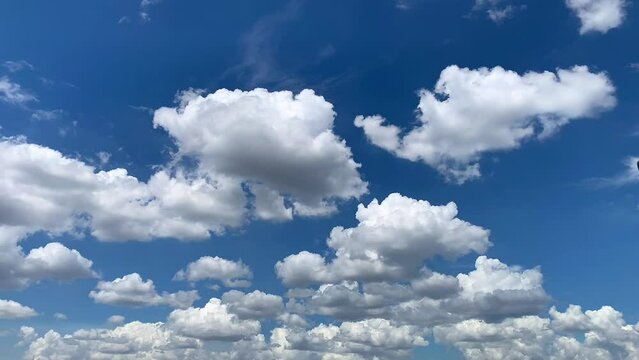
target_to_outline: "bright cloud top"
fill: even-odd
[[[195,261],[188,264],[186,269],[178,271],[174,276],[174,280],[185,280],[191,282],[196,282],[204,280],[217,280],[222,282],[225,287],[247,287],[251,285],[250,280],[253,276],[252,272],[249,267],[240,261],[237,262],[217,257],[204,256]]]
[[[626,0],[566,0],[566,4],[577,16],[581,20],[580,34],[592,32],[598,32],[605,33],[612,29],[620,26],[624,21],[626,14],[626,9],[627,4]]]
[[[199,299],[197,290],[185,291],[179,291],[175,293],[166,293],[158,294],[152,280],[144,281],[140,275],[136,273],[132,273],[116,279],[112,281],[101,281],[97,284],[96,289],[90,292],[89,296],[97,303],[116,306],[133,307],[142,307],[166,305],[176,308],[188,308],[195,301]]]
[[[423,200],[416,200],[397,194],[391,194],[381,203],[374,199],[367,207],[360,203],[356,215],[359,224],[354,228],[334,227],[326,243],[335,253],[335,259],[328,263],[321,255],[304,252],[289,256],[276,264],[276,272],[286,285],[303,286],[310,283],[332,283],[344,280],[382,280],[416,275],[423,262],[438,255],[450,258],[455,258],[472,252],[483,253],[490,244],[487,230],[464,221],[457,218],[457,207],[453,202],[443,206],[435,206]]]
[[[516,149],[527,140],[549,137],[572,120],[594,116],[615,106],[614,87],[605,73],[594,73],[584,66],[576,66],[570,69],[560,69],[555,72],[529,72],[522,75],[499,67],[472,69],[449,66],[441,74],[434,91],[421,90],[418,111],[420,125],[402,135],[402,129],[394,125],[387,125],[384,118],[378,115],[369,117],[359,116],[355,119],[355,125],[363,129],[368,139],[374,144],[400,157],[413,161],[423,161],[436,169],[449,180],[460,183],[479,177],[480,173],[478,162],[485,153]]]
[[[360,177],[357,164],[345,142],[334,134],[332,130],[335,113],[331,104],[311,90],[304,90],[296,95],[288,91],[272,92],[262,89],[247,91],[221,89],[204,97],[192,91],[179,94],[180,107],[162,108],[155,111],[154,125],[165,129],[176,140],[179,156],[190,156],[197,160],[199,171],[212,178],[222,175],[254,188],[253,193],[256,198],[256,216],[268,219],[290,219],[291,209],[299,215],[316,215],[334,211],[334,200],[344,200],[358,197],[367,191],[367,185]]]
[[[11,300],[4,300],[0,299],[0,319],[16,319],[27,318],[32,317],[37,315],[37,312],[33,309]]]

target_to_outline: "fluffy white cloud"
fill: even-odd
[[[17,346],[25,346],[29,344],[33,341],[38,337],[38,335],[34,328],[26,326],[21,326],[19,330],[19,335],[21,339],[18,343]]]
[[[327,242],[328,246],[335,251],[335,258],[329,263],[320,255],[304,252],[289,256],[276,264],[277,275],[288,286],[304,286],[310,283],[334,283],[343,280],[356,280],[375,281],[416,276],[424,261],[439,255],[451,259],[474,252],[483,253],[490,244],[487,230],[464,221],[457,218],[457,207],[453,202],[443,206],[435,206],[423,200],[416,200],[397,194],[390,194],[383,202],[373,200],[367,207],[360,203],[356,215],[359,224],[354,228],[334,227]]]
[[[31,279],[37,279],[46,278],[62,280],[69,280],[77,278],[84,278],[95,277],[96,275],[91,269],[93,262],[83,257],[78,251],[69,249],[57,242],[47,243],[44,247],[32,249],[24,259],[22,266],[22,273]]]
[[[629,4],[624,0],[566,0],[566,5],[577,15],[581,22],[580,34],[584,34],[590,32],[598,32],[605,33],[614,28],[620,26],[623,22],[626,15],[626,6]]]
[[[23,105],[28,103],[37,101],[37,98],[32,94],[25,90],[18,84],[13,82],[12,82],[7,76],[0,77],[0,100],[11,104],[18,105]]]
[[[639,355],[639,324],[633,325],[626,324],[621,313],[606,305],[599,310],[582,312],[580,306],[570,305],[564,314],[554,308],[550,309],[550,319],[533,316],[506,319],[501,322],[493,323],[473,319],[453,324],[436,326],[434,330],[435,338],[441,342],[452,344],[461,350],[467,359],[475,360],[502,359],[541,359],[564,360],[584,359],[593,360],[634,359]]]
[[[247,91],[221,89],[204,97],[192,91],[181,94],[179,98],[180,106],[173,108],[161,108],[155,111],[154,125],[165,129],[176,141],[178,148],[178,156],[188,156],[197,160],[199,169],[213,178],[224,175],[250,185],[257,197],[256,208],[258,217],[276,219],[289,219],[291,209],[302,215],[322,213],[331,208],[334,201],[359,197],[367,191],[367,184],[359,177],[358,166],[344,141],[337,137],[332,130],[335,114],[331,104],[311,90],[304,90],[296,95],[288,91],[272,92],[262,89]],[[271,206],[265,202],[275,202]]]
[[[246,294],[235,289],[224,294],[221,299],[222,303],[228,305],[228,311],[239,316],[241,319],[273,319],[282,313],[284,306],[282,298],[279,296],[265,293],[258,290]]]
[[[484,153],[515,149],[527,140],[540,139],[549,136],[574,119],[592,117],[616,105],[613,86],[605,73],[593,73],[585,66],[576,66],[570,69],[558,69],[556,73],[548,72],[529,72],[522,75],[499,67],[472,69],[450,66],[443,70],[433,92],[421,89],[418,110],[420,125],[401,136],[402,131],[398,126],[384,124],[385,119],[378,115],[366,117],[358,116],[355,120],[355,125],[362,128],[372,143],[400,157],[413,161],[423,161],[436,169],[449,180],[461,183],[480,176],[478,161]]]
[[[195,301],[199,299],[198,291],[179,291],[175,293],[166,293],[158,294],[152,280],[144,281],[138,273],[132,273],[116,279],[112,281],[101,281],[97,284],[96,289],[90,292],[89,296],[97,303],[117,306],[134,307],[141,307],[165,305],[177,308],[188,308]]]
[[[16,319],[32,317],[37,315],[36,311],[29,307],[23,305],[17,302],[10,300],[4,300],[0,299],[0,319]]]
[[[496,321],[509,317],[515,317],[539,313],[544,310],[549,299],[542,286],[542,276],[538,269],[524,269],[514,266],[508,266],[495,259],[491,259],[481,256],[476,260],[476,269],[467,274],[458,274],[457,277],[423,270],[420,277],[407,281],[391,283],[386,282],[366,283],[350,282],[346,281],[338,284],[323,284],[316,290],[302,293],[299,289],[291,293],[287,307],[289,311],[306,314],[330,316],[342,320],[360,320],[372,317],[388,319],[402,323],[428,327],[439,324],[456,322],[472,318]]]
[[[57,242],[47,244],[43,247],[32,249],[26,256],[17,242],[24,232],[19,229],[0,226],[0,289],[21,289],[35,282],[46,280],[70,281],[75,279],[97,277],[92,268],[92,261],[85,258],[77,251],[69,249]]]
[[[359,322],[344,322],[339,326],[322,324],[305,332],[299,329],[276,328],[272,333],[271,344],[278,346],[274,349],[277,358],[295,358],[290,355],[295,354],[304,358],[309,358],[308,353],[318,354],[320,359],[394,359],[407,358],[411,353],[413,348],[427,346],[428,342],[424,338],[425,333],[423,329],[404,325],[397,326],[385,319],[370,319]]]
[[[472,319],[450,325],[438,326],[434,328],[434,334],[436,339],[441,342],[453,344],[460,349],[466,358],[471,360],[506,359],[542,359],[545,352],[544,345],[554,335],[549,328],[549,320],[533,316],[521,317],[523,318],[507,319],[500,323],[489,323],[479,320]]]
[[[226,287],[247,287],[251,285],[250,279],[253,275],[249,267],[240,261],[232,261],[218,257],[204,256],[195,261],[188,264],[186,269],[178,271],[174,277],[174,280],[184,280],[192,282],[196,282],[209,279],[221,281]]]
[[[23,230],[23,235],[37,231],[45,231],[55,235],[66,232],[77,233],[88,227],[97,239],[111,241],[136,240],[149,240],[154,238],[171,237],[185,240],[208,239],[211,232],[218,233],[223,231],[225,227],[239,225],[243,222],[245,197],[240,185],[228,179],[218,178],[214,181],[205,177],[195,177],[178,170],[171,174],[164,170],[157,172],[145,183],[129,175],[125,169],[96,172],[94,168],[78,160],[66,157],[57,151],[42,146],[26,143],[21,139],[5,139],[0,142],[0,165],[3,169],[3,180],[0,184],[0,225]]]
[[[203,340],[212,340],[231,341],[249,337],[258,334],[261,329],[260,322],[255,320],[243,320],[237,315],[229,312],[229,306],[222,303],[220,299],[215,298],[211,298],[207,304],[201,308],[190,308],[182,310],[178,309],[171,312],[169,316],[169,325],[179,333],[186,336]]]
[[[32,341],[25,355],[25,359],[77,360],[86,359],[111,359],[116,360],[155,359],[172,360],[183,359],[187,360],[204,359],[201,355],[201,343],[197,340],[184,337],[178,335],[161,323],[148,323],[132,322],[111,330],[97,329],[79,330],[72,334],[63,336],[56,332],[50,331],[43,336]]]

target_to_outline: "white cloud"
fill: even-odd
[[[367,185],[360,177],[357,164],[345,142],[334,134],[332,130],[335,113],[331,104],[311,90],[304,90],[296,95],[288,91],[272,92],[262,89],[247,91],[221,89],[204,97],[195,92],[179,97],[180,107],[157,109],[154,116],[154,125],[165,129],[175,140],[178,147],[178,156],[193,157],[198,163],[198,170],[213,178],[223,175],[252,186],[259,185],[256,189],[258,217],[280,219],[290,218],[290,207],[306,210],[316,208],[324,209],[335,201],[359,197],[367,191]],[[312,211],[295,211],[302,215],[312,215]],[[263,202],[269,200],[276,203],[269,207]]]
[[[63,321],[66,320],[68,320],[68,318],[65,314],[61,313],[54,313],[53,316],[55,319]]]
[[[459,348],[466,358],[471,360],[508,359],[543,359],[544,345],[552,336],[552,332],[549,328],[550,320],[532,316],[528,316],[523,318],[507,319],[500,323],[488,323],[481,320],[468,320],[450,325],[438,326],[434,328],[434,334],[437,341],[452,344]]]
[[[16,319],[27,318],[32,317],[38,315],[35,310],[29,307],[23,305],[17,302],[10,300],[4,300],[0,299],[0,319]]]
[[[64,112],[64,111],[60,109],[48,110],[36,109],[38,110],[33,110],[31,114],[31,119],[39,121],[48,121],[56,119],[61,116]]]
[[[620,26],[624,21],[626,14],[626,6],[629,4],[624,0],[566,0],[566,4],[579,18],[581,22],[580,34],[584,34],[590,32],[598,32],[605,33],[612,29]]]
[[[30,102],[36,102],[37,98],[33,95],[27,91],[23,89],[19,84],[12,82],[7,76],[2,76],[0,79],[0,100],[14,105],[22,105],[26,104]]]
[[[125,320],[126,320],[124,316],[120,315],[112,315],[107,319],[107,323],[111,325],[115,325],[118,326],[124,324]]]
[[[42,146],[26,143],[21,139],[3,139],[0,143],[0,166],[3,170],[3,181],[0,185],[0,224],[12,229],[22,229],[23,236],[38,231],[45,231],[54,235],[65,233],[79,233],[88,228],[97,239],[106,241],[149,240],[156,238],[171,237],[183,240],[209,239],[211,233],[222,233],[226,227],[243,224],[245,197],[239,183],[219,177],[215,180],[186,174],[178,169],[170,174],[165,170],[157,171],[146,184],[129,175],[125,169],[116,169],[96,172],[94,168],[80,161],[67,157],[56,151]]]
[[[247,287],[251,285],[250,279],[252,279],[253,275],[249,267],[240,261],[232,261],[218,257],[204,256],[195,261],[188,264],[186,269],[178,271],[174,276],[174,280],[184,280],[192,282],[196,282],[209,279],[221,281],[226,287]]]
[[[280,296],[264,293],[258,290],[246,294],[235,289],[224,294],[221,299],[222,303],[228,305],[228,311],[239,316],[242,319],[254,319],[258,320],[267,319],[273,319],[282,314],[284,307],[283,301]]]
[[[509,0],[475,0],[474,11],[484,11],[489,19],[496,23],[500,23],[507,19],[512,17],[516,11],[526,8],[522,6],[511,5]]]
[[[276,328],[272,333],[271,342],[272,348],[275,358],[282,359],[296,358],[311,359],[309,355],[314,353],[321,359],[400,359],[409,357],[414,348],[427,346],[428,342],[424,338],[424,330],[419,328],[405,325],[396,325],[384,319],[369,319],[361,322],[344,322],[339,326],[321,324],[314,328],[307,331],[299,329]]]
[[[632,184],[639,183],[639,170],[638,166],[639,160],[639,156],[630,156],[625,158],[623,162],[625,170],[617,175],[605,178],[592,178],[584,180],[584,185],[597,188],[606,187],[618,187]]]
[[[2,66],[12,73],[19,72],[23,70],[34,70],[34,66],[25,60],[9,61],[10,60],[3,62]]]
[[[28,345],[38,337],[38,335],[34,328],[26,326],[21,326],[19,330],[19,334],[21,339],[18,343],[17,345],[20,346],[24,346]]]
[[[380,116],[358,116],[355,120],[355,125],[362,128],[372,143],[400,157],[413,161],[422,161],[433,167],[449,180],[460,183],[480,176],[478,160],[486,153],[516,149],[528,140],[545,138],[557,132],[563,126],[575,119],[592,117],[615,106],[614,87],[605,73],[592,73],[586,66],[576,66],[570,69],[558,69],[556,73],[548,72],[529,72],[522,75],[499,67],[473,70],[450,65],[441,74],[434,91],[421,90],[418,111],[420,125],[401,136],[402,130],[397,126],[384,124],[385,119]]]
[[[79,330],[72,334],[62,336],[58,332],[50,331],[43,336],[32,341],[25,355],[25,359],[67,359],[71,360],[90,359],[130,360],[137,359],[182,359],[189,360],[202,359],[200,351],[202,344],[196,340],[183,337],[176,334],[162,323],[150,323],[132,322],[111,330],[95,329]]]
[[[459,274],[457,277],[462,290],[458,299],[453,299],[446,304],[447,308],[467,316],[491,320],[511,316],[519,316],[539,313],[544,309],[549,299],[542,286],[542,275],[539,269],[522,269],[516,266],[510,267],[496,259],[490,259],[484,256],[479,256],[475,262],[476,269],[467,274]]]
[[[108,164],[111,158],[112,154],[108,152],[104,151],[101,151],[95,154],[98,158],[100,166],[104,166]]]
[[[182,335],[203,340],[209,340],[232,341],[250,337],[259,333],[261,329],[260,322],[253,320],[242,320],[236,315],[229,312],[228,305],[222,303],[220,299],[215,298],[211,298],[207,304],[201,308],[190,308],[182,310],[175,310],[170,313],[169,318],[169,323],[170,327]]]
[[[117,306],[134,307],[143,307],[164,305],[179,308],[188,308],[195,301],[199,299],[197,291],[179,291],[175,293],[166,293],[158,294],[152,280],[144,281],[138,273],[132,273],[116,279],[110,282],[105,281],[101,281],[97,284],[96,289],[90,292],[89,296],[97,303]]]
[[[467,359],[474,360],[503,359],[541,359],[564,360],[584,359],[593,360],[634,359],[639,355],[639,323],[635,325],[626,325],[621,313],[606,305],[599,310],[582,312],[579,306],[571,305],[564,314],[552,308],[550,312],[551,319],[534,316],[507,319],[497,323],[490,323],[479,320],[468,320],[454,324],[437,326],[433,329],[435,337],[440,342],[452,344],[461,350]]]
[[[141,0],[139,8],[139,15],[141,20],[145,22],[151,21],[151,17],[149,11],[152,6],[157,4],[162,0]],[[121,18],[119,22],[122,20]]]
[[[334,283],[343,280],[382,280],[416,276],[424,261],[439,255],[451,259],[474,252],[483,253],[490,244],[487,230],[464,221],[457,218],[457,207],[453,202],[443,206],[435,206],[423,200],[416,200],[393,193],[380,203],[374,199],[367,207],[360,203],[356,215],[359,224],[354,228],[334,227],[326,244],[335,252],[335,258],[328,263],[321,255],[304,252],[289,256],[276,264],[277,275],[288,286],[304,286],[310,283]]]
[[[21,248],[17,243],[21,232],[0,226],[0,289],[23,289],[32,283],[44,280],[55,280],[67,282],[76,279],[97,277],[96,273],[92,269],[92,261],[85,258],[76,250],[69,249],[57,242],[49,243],[42,247],[32,249],[26,256]]]

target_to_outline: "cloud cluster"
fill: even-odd
[[[612,29],[620,26],[624,21],[626,14],[626,8],[628,4],[625,0],[566,0],[566,4],[577,16],[581,20],[580,34],[592,32],[598,32],[605,33]]]
[[[158,294],[152,280],[144,281],[138,273],[132,273],[116,279],[112,281],[102,281],[98,282],[96,289],[90,292],[89,296],[97,303],[117,306],[132,307],[143,307],[164,305],[179,308],[187,308],[193,304],[193,302],[199,299],[198,291],[179,291],[175,293],[166,293]]]
[[[304,90],[295,95],[289,91],[272,92],[262,89],[247,91],[221,89],[205,96],[193,91],[184,92],[178,95],[179,107],[156,109],[154,116],[154,126],[163,128],[174,138],[178,148],[178,156],[186,156],[197,160],[199,171],[213,178],[224,176],[238,183],[247,184],[256,198],[256,216],[266,219],[290,219],[292,212],[301,215],[321,215],[335,210],[334,201],[359,197],[367,191],[367,185],[360,177],[357,164],[345,142],[334,134],[332,130],[335,113],[331,104],[311,90]]]
[[[336,255],[330,260],[307,252],[287,257],[276,265],[277,274],[290,289],[284,297],[256,290],[249,293],[231,290],[199,307],[191,305],[198,295],[158,294],[152,282],[134,273],[110,282],[101,281],[91,295],[96,301],[115,305],[144,306],[166,304],[179,308],[172,311],[164,323],[124,323],[124,317],[112,317],[109,322],[115,329],[86,329],[64,336],[52,331],[39,338],[32,332],[22,340],[28,358],[48,358],[54,355],[70,359],[96,358],[133,359],[140,358],[250,360],[407,359],[418,348],[428,346],[430,339],[456,347],[468,359],[478,360],[491,359],[630,359],[639,355],[639,325],[626,324],[621,313],[609,307],[583,312],[579,306],[571,305],[563,313],[553,307],[544,318],[549,298],[543,288],[543,277],[539,268],[527,269],[481,255],[476,258],[474,269],[454,275],[428,270],[428,262],[436,255],[451,260],[468,254],[485,252],[490,244],[487,230],[459,219],[454,204],[439,206],[393,193],[381,202],[374,200],[368,206],[360,205],[356,214],[358,224],[352,228],[335,227],[327,242]],[[232,280],[249,277],[250,271],[243,263],[204,256],[178,273],[181,280],[198,281],[205,279]],[[263,332],[262,321],[276,321],[268,337]],[[313,324],[321,319],[331,320]]]
[[[380,203],[374,199],[367,207],[360,203],[356,215],[359,224],[353,228],[334,227],[326,243],[335,253],[335,258],[328,262],[322,255],[305,252],[289,256],[276,264],[277,275],[287,286],[303,286],[313,283],[333,283],[345,280],[358,280],[377,281],[407,277],[416,275],[425,260],[438,256],[453,259],[473,252],[482,254],[490,244],[488,231],[457,218],[457,206],[452,202],[443,206],[435,206],[426,201],[412,199],[396,193],[390,195]]]
[[[384,118],[378,115],[365,117],[359,115],[355,120],[355,125],[363,129],[368,139],[375,145],[405,159],[426,162],[451,181],[461,183],[481,176],[478,162],[485,153],[510,150],[520,147],[526,140],[543,139],[552,135],[572,120],[594,116],[615,106],[614,87],[605,73],[593,73],[585,66],[578,66],[568,69],[558,69],[556,73],[548,72],[529,72],[522,75],[499,67],[474,69],[462,68],[452,65],[443,70],[434,90],[421,90],[418,108],[419,125],[403,134],[403,130],[394,125],[387,125]]]
[[[454,324],[434,327],[434,336],[438,341],[451,344],[460,349],[466,358],[472,360],[505,359],[550,359],[557,360],[580,359],[600,359],[604,360],[621,359],[633,359],[639,356],[639,324],[633,325],[626,324],[621,313],[606,305],[598,310],[590,310],[583,313],[578,305],[570,305],[564,314],[554,308],[550,309],[550,318],[531,316],[507,319],[497,323],[490,323],[479,320],[468,320]]]

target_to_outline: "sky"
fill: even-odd
[[[237,1],[199,0],[56,1],[0,1],[0,351],[2,359],[379,359],[639,359],[638,257],[639,209],[639,87],[638,8],[632,0],[389,0],[315,1],[307,0]]]

